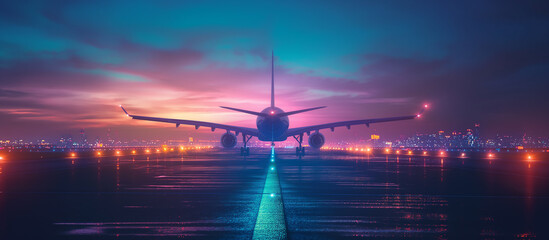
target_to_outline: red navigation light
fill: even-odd
[[[270,111],[270,114],[273,115],[274,115],[275,112],[274,111]]]
[[[488,157],[492,158],[494,156],[491,152],[490,154],[489,152]]]
[[[428,108],[429,106],[430,105],[426,104],[425,103],[424,108]]]
[[[422,116],[419,114],[417,114],[416,117],[419,118]]]

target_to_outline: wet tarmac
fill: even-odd
[[[48,159],[27,160],[5,159],[0,163],[0,239],[265,239],[338,239],[342,238],[395,239],[548,239],[549,165],[540,155],[529,161],[516,156],[508,157],[502,154],[490,159],[479,156],[462,158],[354,153],[338,152],[309,153],[301,158],[295,157],[295,151],[278,149],[273,154],[270,149],[252,149],[252,154],[244,158],[235,151],[209,150],[202,152],[134,156]]]

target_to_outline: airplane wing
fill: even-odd
[[[415,119],[420,117],[427,105],[425,105],[421,112],[415,115],[401,116],[397,117],[381,118],[369,119],[346,121],[336,122],[303,127],[291,128],[287,130],[287,136],[294,136],[299,135],[305,133],[310,134],[310,132],[329,128],[334,132],[334,128],[344,126],[350,129],[352,125],[365,125],[369,127],[370,124],[375,123],[397,121]]]
[[[206,127],[211,128],[212,132],[216,129],[222,129],[230,131],[234,131],[238,136],[238,133],[242,133],[249,136],[258,136],[259,133],[257,129],[242,127],[213,123],[200,121],[188,120],[178,119],[160,118],[143,116],[131,115],[121,106],[120,106],[127,116],[131,117],[133,119],[150,121],[159,122],[171,123],[176,124],[176,128],[177,127],[182,124],[185,125],[194,125],[196,130],[200,127]]]

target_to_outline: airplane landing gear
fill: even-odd
[[[241,147],[240,152],[241,156],[248,156],[250,152],[250,151],[249,147],[243,148],[245,147]]]
[[[298,136],[293,136],[295,140],[299,143],[299,147],[296,147],[296,156],[301,156],[305,155],[305,149],[306,148],[302,147],[303,138],[303,134],[300,134],[298,138]]]
[[[244,134],[242,134],[243,138],[243,141],[244,145],[245,146],[241,147],[241,156],[248,156],[250,152],[249,146],[248,148],[247,145],[248,141],[253,137],[251,136],[248,137],[248,136]]]

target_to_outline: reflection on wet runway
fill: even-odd
[[[498,155],[497,159],[471,158],[451,158],[444,156],[352,154],[341,152],[308,153],[304,158],[296,158],[294,151],[264,149],[255,151],[251,156],[243,157],[234,152],[213,150],[208,152],[130,156],[3,161],[0,166],[0,239],[50,238],[59,239],[132,239],[138,238],[245,239],[323,239],[346,238],[416,239],[547,239],[546,217],[549,213],[548,164],[540,157],[534,161],[523,161]]]

